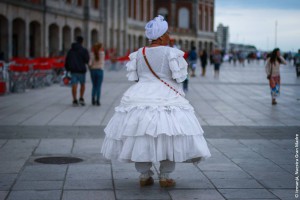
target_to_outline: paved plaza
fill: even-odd
[[[213,66],[208,66],[206,78],[199,76],[200,72],[198,67],[197,77],[190,79],[187,98],[194,107],[196,115],[204,129],[212,157],[196,166],[184,163],[177,163],[175,172],[170,175],[178,182],[175,188],[160,189],[156,172],[154,186],[139,188],[138,176],[133,163],[124,163],[112,162],[103,158],[100,152],[104,136],[104,128],[114,113],[114,107],[118,105],[123,92],[133,83],[126,81],[126,71],[122,69],[116,72],[105,71],[101,103],[101,107],[91,106],[90,97],[91,84],[88,79],[86,94],[87,105],[83,107],[72,107],[71,88],[58,85],[29,90],[23,93],[11,94],[0,96],[0,200],[139,200],[153,199],[168,200],[206,200],[277,199],[288,200],[295,199],[296,185],[295,177],[296,163],[295,155],[297,155],[295,145],[300,129],[300,79],[296,78],[294,66],[283,66],[281,71],[282,79],[281,95],[276,106],[271,105],[270,91],[262,63],[254,63],[244,66],[222,65],[219,80],[213,77]],[[49,156],[69,156],[83,159],[81,163],[56,165],[36,163],[34,159]],[[157,172],[159,163],[155,163],[153,169]]]

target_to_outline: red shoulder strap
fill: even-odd
[[[178,94],[182,96],[184,95],[181,94],[174,88],[169,84],[160,78],[154,71],[151,67],[145,54],[145,47],[143,47],[142,52],[144,59],[149,69],[155,77],[163,83],[172,90]]]

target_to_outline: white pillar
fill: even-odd
[[[57,54],[58,53],[59,55],[62,50],[64,48],[62,47],[63,43],[62,45],[63,34],[63,30],[62,32],[63,28],[61,25],[58,25],[58,38],[59,42],[58,40],[59,46]]]
[[[142,7],[143,5],[143,12],[144,10],[143,17],[145,17],[141,20],[146,21],[147,21],[148,10],[147,7],[147,0],[144,0],[143,3]]]
[[[13,39],[13,26],[12,19],[7,18],[9,19],[7,19],[8,27],[8,59],[11,59],[13,54],[13,45],[12,47],[13,41],[12,41]]]
[[[29,48],[30,44],[29,45],[30,37],[30,32],[29,28],[30,29],[28,21],[26,19],[25,24],[25,39],[24,37],[25,41],[25,51],[24,53],[25,57],[29,57],[29,52],[30,46]]]
[[[208,24],[207,31],[210,32],[211,30],[211,14],[210,9],[209,7],[207,15],[208,19]]]
[[[128,0],[131,1],[131,18],[134,19],[134,8],[135,0]]]
[[[44,33],[45,37],[44,39],[45,43],[45,48],[44,46],[45,50],[45,57],[48,57],[49,55],[49,25],[47,22],[44,27],[45,35]]]
[[[196,35],[199,29],[199,0],[195,0],[194,5],[194,9],[193,16],[194,24],[196,32]]]
[[[140,0],[135,1],[137,2],[136,9],[136,14],[138,22],[140,19],[141,21],[141,19],[140,13],[141,15],[140,11],[141,11],[140,7],[141,9]]]
[[[71,44],[75,41],[74,34],[74,27],[70,27],[70,36]]]
[[[202,31],[205,31],[206,29],[205,20],[206,18],[205,5],[204,3],[202,6]]]

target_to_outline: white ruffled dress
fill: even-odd
[[[127,76],[130,81],[138,81],[125,92],[122,98],[119,106],[115,108],[115,113],[104,130],[106,135],[103,144],[101,152],[107,159],[118,160],[124,162],[155,162],[164,160],[168,160],[178,162],[192,162],[200,158],[207,158],[211,156],[205,139],[203,136],[203,131],[194,113],[194,109],[185,98],[176,93],[160,81],[151,73],[144,60],[141,49],[129,55],[130,59],[126,66],[128,72]],[[183,56],[185,53],[177,49],[163,46],[146,48],[146,55],[151,66],[158,76],[165,81],[182,94],[184,94],[181,83],[187,76],[187,64]]]

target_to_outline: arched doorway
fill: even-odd
[[[189,41],[187,40],[186,40],[184,45],[184,49],[187,51],[191,50],[190,49],[189,45]]]
[[[24,57],[25,55],[25,21],[19,18],[13,20],[13,49],[13,57]]]
[[[42,45],[41,36],[41,24],[39,22],[35,21],[34,21],[30,23],[29,27],[30,31],[29,42],[29,56],[32,57],[40,57],[42,52],[41,51],[41,43]]]
[[[199,41],[198,46],[199,50],[203,50],[202,41]]]
[[[194,40],[193,42],[192,40],[190,43],[190,48],[195,47],[196,47],[195,44]]]
[[[74,29],[74,38],[76,41],[76,37],[81,36],[82,36],[82,32],[80,28],[78,27]]]
[[[209,49],[209,51],[212,51],[213,49],[213,42],[210,42]]]
[[[178,43],[180,49],[181,49],[185,48],[183,47],[183,43],[182,40],[179,40]]]
[[[139,36],[138,41],[138,48],[142,47],[143,45],[144,47],[143,42],[143,36]]]
[[[63,44],[62,49],[63,53],[66,54],[67,52],[71,47],[71,29],[70,27],[66,25],[66,26],[63,27],[63,34],[62,39],[63,43],[62,46]]]
[[[57,56],[59,53],[59,29],[58,25],[54,24],[51,24],[49,27],[49,54],[52,58],[52,56]]]
[[[98,31],[95,29],[94,28],[91,32],[91,43],[92,47],[96,42],[99,42],[99,38]]]
[[[136,42],[136,36],[133,36],[133,51],[137,50],[136,49],[136,45],[137,47]]]
[[[132,48],[131,35],[128,35],[128,49],[126,50],[130,50],[128,51],[132,52]]]
[[[8,22],[7,18],[1,15],[0,16],[0,57],[6,60],[8,60],[8,29]]]

